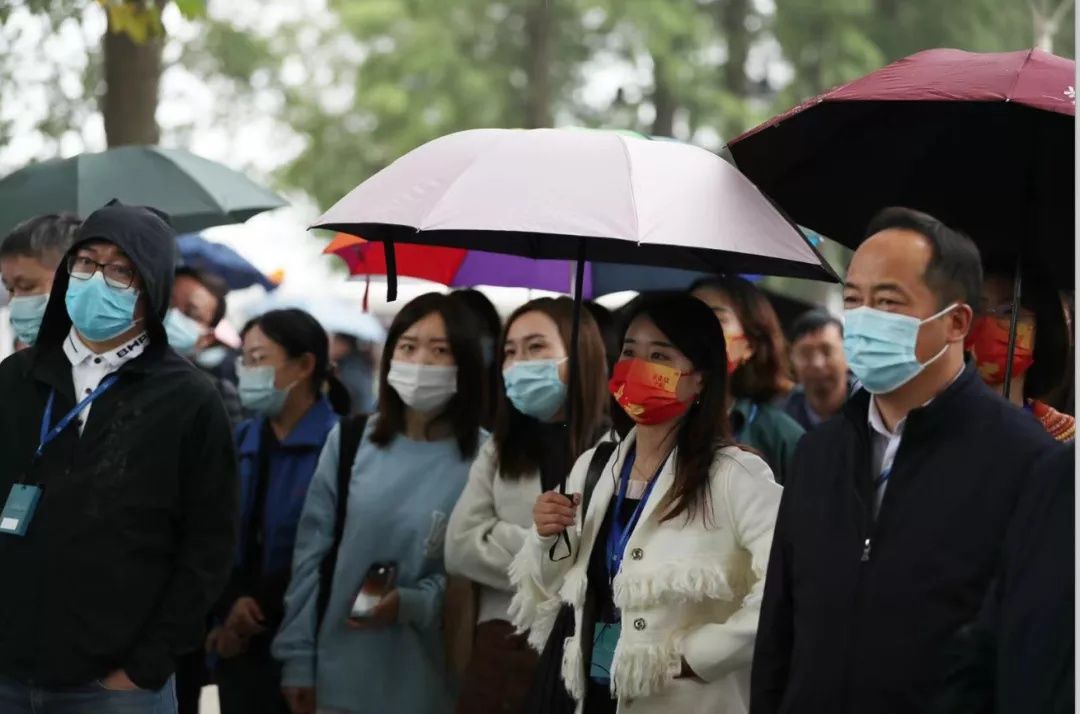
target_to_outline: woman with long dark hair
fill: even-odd
[[[1032,414],[1055,439],[1066,443],[1075,439],[1075,418],[1052,406],[1056,401],[1061,408],[1072,362],[1072,337],[1069,311],[1058,293],[1031,268],[1023,277],[1016,344],[1014,350],[1009,400]],[[984,381],[1001,392],[1005,381],[1013,303],[1013,277],[1008,271],[991,267],[983,281],[982,303],[965,345],[971,354]]]
[[[532,524],[532,507],[541,492],[556,488],[578,456],[596,443],[605,425],[607,401],[605,349],[600,333],[589,312],[582,312],[577,370],[579,389],[575,396],[572,425],[566,424],[567,404],[568,360],[574,305],[569,298],[539,298],[520,307],[509,319],[498,349],[501,367],[501,390],[494,435],[482,448],[470,472],[469,481],[449,521],[446,544],[446,563],[449,572],[467,577],[481,586],[476,637],[457,708],[459,714],[522,710],[537,659],[523,636],[515,635],[508,613],[512,590],[508,575],[511,561],[526,540]]]
[[[207,647],[218,656],[217,678],[222,714],[289,713],[280,689],[280,668],[270,655],[270,641],[283,617],[283,600],[289,581],[291,561],[302,504],[328,433],[349,410],[348,394],[330,372],[327,334],[315,319],[304,311],[292,309],[267,312],[249,322],[242,331],[243,351],[238,369],[240,398],[246,408],[257,415],[236,428],[241,480],[241,520],[235,567],[217,610],[220,625],[211,632]]]
[[[283,663],[282,685],[293,714],[321,712],[446,714],[453,709],[452,689],[443,652],[444,540],[447,519],[462,490],[480,442],[479,408],[482,362],[474,321],[458,301],[432,292],[410,301],[396,316],[390,328],[380,366],[378,411],[365,424],[355,443],[343,436],[360,423],[352,419],[330,434],[303,507],[283,623],[273,645],[273,655]]]
[[[766,296],[751,283],[734,275],[703,279],[692,285],[691,294],[703,302],[713,311],[721,325],[726,348],[730,403],[729,410],[732,432],[736,441],[756,449],[768,463],[778,483],[782,484],[791,459],[804,429],[784,411],[782,401],[793,388],[787,345],[776,313]]]
[[[449,294],[452,298],[458,300],[467,308],[474,318],[479,330],[479,337],[484,368],[484,376],[481,396],[481,426],[490,430],[494,428],[497,406],[500,399],[499,366],[496,356],[496,346],[503,328],[499,314],[491,300],[477,289],[458,289]]]
[[[567,498],[552,490],[541,495],[534,506],[534,529],[510,569],[516,592],[510,609],[520,630],[530,629],[530,643],[543,646],[563,602],[573,607],[576,634],[565,642],[562,678],[580,713],[641,712],[645,714],[738,713],[748,711],[749,669],[764,578],[781,491],[764,461],[734,444],[728,426],[726,356],[720,326],[704,304],[684,294],[643,298],[632,314],[609,388],[616,401],[637,424],[608,460],[590,496],[588,513],[578,512],[592,453],[582,454],[569,477]],[[568,535],[569,553],[559,538]]]

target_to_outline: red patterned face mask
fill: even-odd
[[[664,423],[683,415],[690,406],[677,398],[676,389],[682,373],[672,368],[635,358],[622,360],[616,363],[609,385],[610,392],[631,419],[640,424],[649,425]]]
[[[995,385],[1004,384],[1008,354],[1009,330],[1001,325],[998,319],[992,316],[985,316],[976,319],[965,343],[965,348],[972,352],[981,376],[987,384]],[[1017,336],[1013,359],[1013,377],[1023,376],[1034,363],[1033,348],[1034,338],[1032,325],[1021,322],[1017,326]]]

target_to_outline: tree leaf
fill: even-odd
[[[177,7],[183,16],[188,19],[196,19],[204,17],[206,13],[206,4],[205,0],[174,0]]]

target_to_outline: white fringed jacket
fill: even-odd
[[[677,451],[668,461],[627,544],[622,569],[613,582],[614,602],[621,612],[621,634],[613,659],[612,684],[622,714],[743,714],[749,709],[749,672],[766,569],[781,492],[764,460],[735,446],[720,450],[710,470],[710,491],[704,520],[700,509],[690,519],[684,514],[661,523],[673,484]],[[540,538],[534,527],[511,566],[510,577],[515,589],[509,615],[519,631],[528,630],[531,645],[542,650],[562,602],[575,607],[575,636],[566,640],[562,669],[563,679],[581,714],[587,676],[581,658],[582,610],[586,599],[588,562],[635,431],[631,433],[611,456],[593,493],[588,514],[570,529],[571,557],[555,562],[548,555],[555,538]],[[568,492],[582,492],[592,450],[580,456],[569,478]],[[683,658],[699,678],[678,678]]]

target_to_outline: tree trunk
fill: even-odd
[[[551,89],[553,22],[554,10],[552,6],[556,0],[530,0],[525,15],[525,32],[527,44],[527,58],[526,62],[528,82],[527,86],[525,123],[527,128],[541,128],[553,126]]]
[[[159,36],[150,38],[142,44],[135,43],[127,33],[115,33],[110,26],[103,36],[103,53],[105,85],[105,94],[102,100],[102,110],[108,147],[136,144],[155,145],[159,140],[159,127],[156,120],[164,38]]]
[[[1034,47],[1052,53],[1054,48],[1054,39],[1059,29],[1061,23],[1075,0],[1061,0],[1053,10],[1046,2],[1031,2],[1034,36]]]
[[[652,136],[673,137],[675,113],[678,107],[676,98],[671,88],[666,72],[666,66],[662,60],[653,57],[653,78],[654,86],[652,94],[652,101],[655,111],[655,116],[651,132]]]
[[[751,43],[750,33],[746,26],[747,17],[751,10],[751,0],[724,0],[719,3],[720,21],[727,43],[727,59],[723,69],[723,76],[725,87],[737,97],[744,97],[748,95],[749,84],[746,72],[746,65]]]

